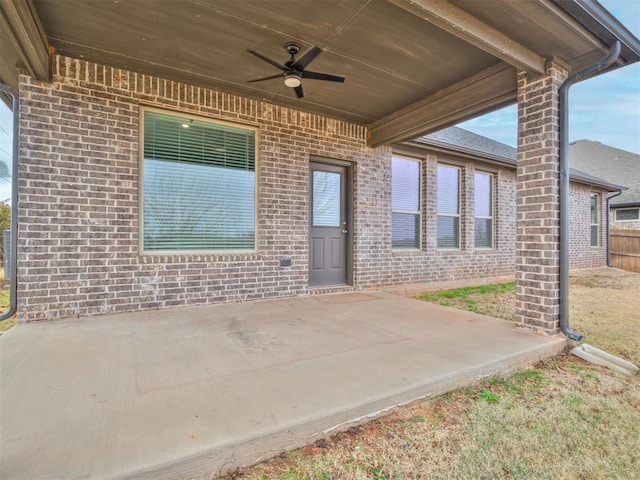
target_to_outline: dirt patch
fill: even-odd
[[[640,274],[616,269],[591,269],[577,272],[570,277],[571,288],[569,297],[570,319],[572,328],[586,336],[583,341],[640,365]]]
[[[637,279],[632,272],[627,272],[623,270],[613,269],[589,269],[573,272],[570,276],[571,285],[579,287],[594,288],[613,289],[624,290],[636,281]]]

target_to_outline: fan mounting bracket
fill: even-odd
[[[295,42],[287,42],[284,46],[286,50],[291,56],[295,56],[296,55],[300,52],[301,48],[299,44]]]

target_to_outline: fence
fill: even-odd
[[[610,233],[610,248],[611,262],[612,266],[626,270],[636,272],[640,272],[640,230],[612,230]]]

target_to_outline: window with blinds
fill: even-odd
[[[591,194],[590,198],[591,202],[590,239],[590,246],[599,246],[598,236],[599,238],[598,211],[598,194]]]
[[[148,110],[143,113],[143,173],[142,177],[143,201],[143,250],[147,252],[222,251],[250,251],[255,249],[256,157],[256,130]]]
[[[456,249],[460,247],[460,168],[443,165],[438,165],[437,172],[437,244],[438,248],[449,249]]]
[[[640,220],[640,208],[619,208],[615,210],[615,221],[620,222],[631,221],[635,221]]]
[[[407,248],[420,249],[420,234],[421,218],[420,203],[421,199],[420,186],[420,162],[416,160],[393,156],[392,161],[392,248]]]
[[[493,177],[491,174],[476,172],[474,176],[474,216],[475,248],[493,248]]]

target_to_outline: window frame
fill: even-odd
[[[599,194],[592,192],[590,195],[590,230],[589,228],[590,236],[590,246],[595,248],[600,246],[600,219]],[[595,209],[596,223],[592,223],[593,218],[591,212],[594,200],[595,200]],[[594,242],[593,234],[592,230],[595,225],[596,229],[596,241],[594,245]]]
[[[422,248],[423,232],[422,234],[423,226],[422,204],[423,200],[423,162],[421,159],[399,154],[392,153],[392,160],[391,171],[392,177],[391,188],[391,212],[392,216],[391,231],[391,244],[392,250],[397,252],[402,251],[420,251]],[[418,211],[393,209],[393,162],[395,158],[416,162],[418,165]],[[417,247],[395,246],[393,244],[393,213],[404,214],[411,214],[417,216]]]
[[[258,252],[259,238],[258,206],[259,200],[259,138],[260,128],[258,124],[229,122],[221,119],[198,115],[186,112],[141,105],[139,109],[138,148],[138,165],[139,169],[138,188],[139,203],[138,218],[139,225],[138,232],[138,253],[142,256],[152,256],[165,255],[170,256],[211,255],[215,256],[226,255],[250,255]],[[254,247],[250,249],[204,249],[182,250],[145,250],[144,239],[144,160],[145,112],[151,112],[183,119],[187,121],[191,120],[218,125],[222,125],[243,130],[250,130],[254,132],[254,216],[253,220],[254,230]]]
[[[496,193],[495,184],[496,174],[481,170],[475,170],[474,175],[474,248],[478,250],[491,250],[495,248],[495,209],[496,204],[495,191]],[[480,175],[478,174],[488,176],[490,180],[490,216],[482,216],[476,215],[476,204],[475,200],[476,188],[476,175]],[[490,220],[491,226],[491,231],[490,246],[477,246],[476,241],[475,228],[475,220],[478,219]]]
[[[462,216],[461,212],[462,208],[462,178],[463,170],[461,166],[442,162],[438,162],[436,166],[436,245],[438,250],[446,250],[450,251],[461,250],[462,240]],[[458,214],[441,214],[438,209],[438,194],[440,185],[439,184],[440,178],[438,174],[438,170],[440,166],[455,169],[458,171],[458,203],[457,201],[458,210]],[[439,245],[438,220],[440,216],[445,217],[458,218],[458,225],[457,246],[453,247],[445,247]]]
[[[619,223],[626,222],[636,222],[640,221],[640,207],[626,207],[622,208],[614,208],[614,211],[615,215],[614,220],[616,223],[621,222]],[[618,212],[621,211],[627,211],[630,210],[634,210],[638,212],[638,218],[634,219],[630,219],[622,220],[618,219]]]

